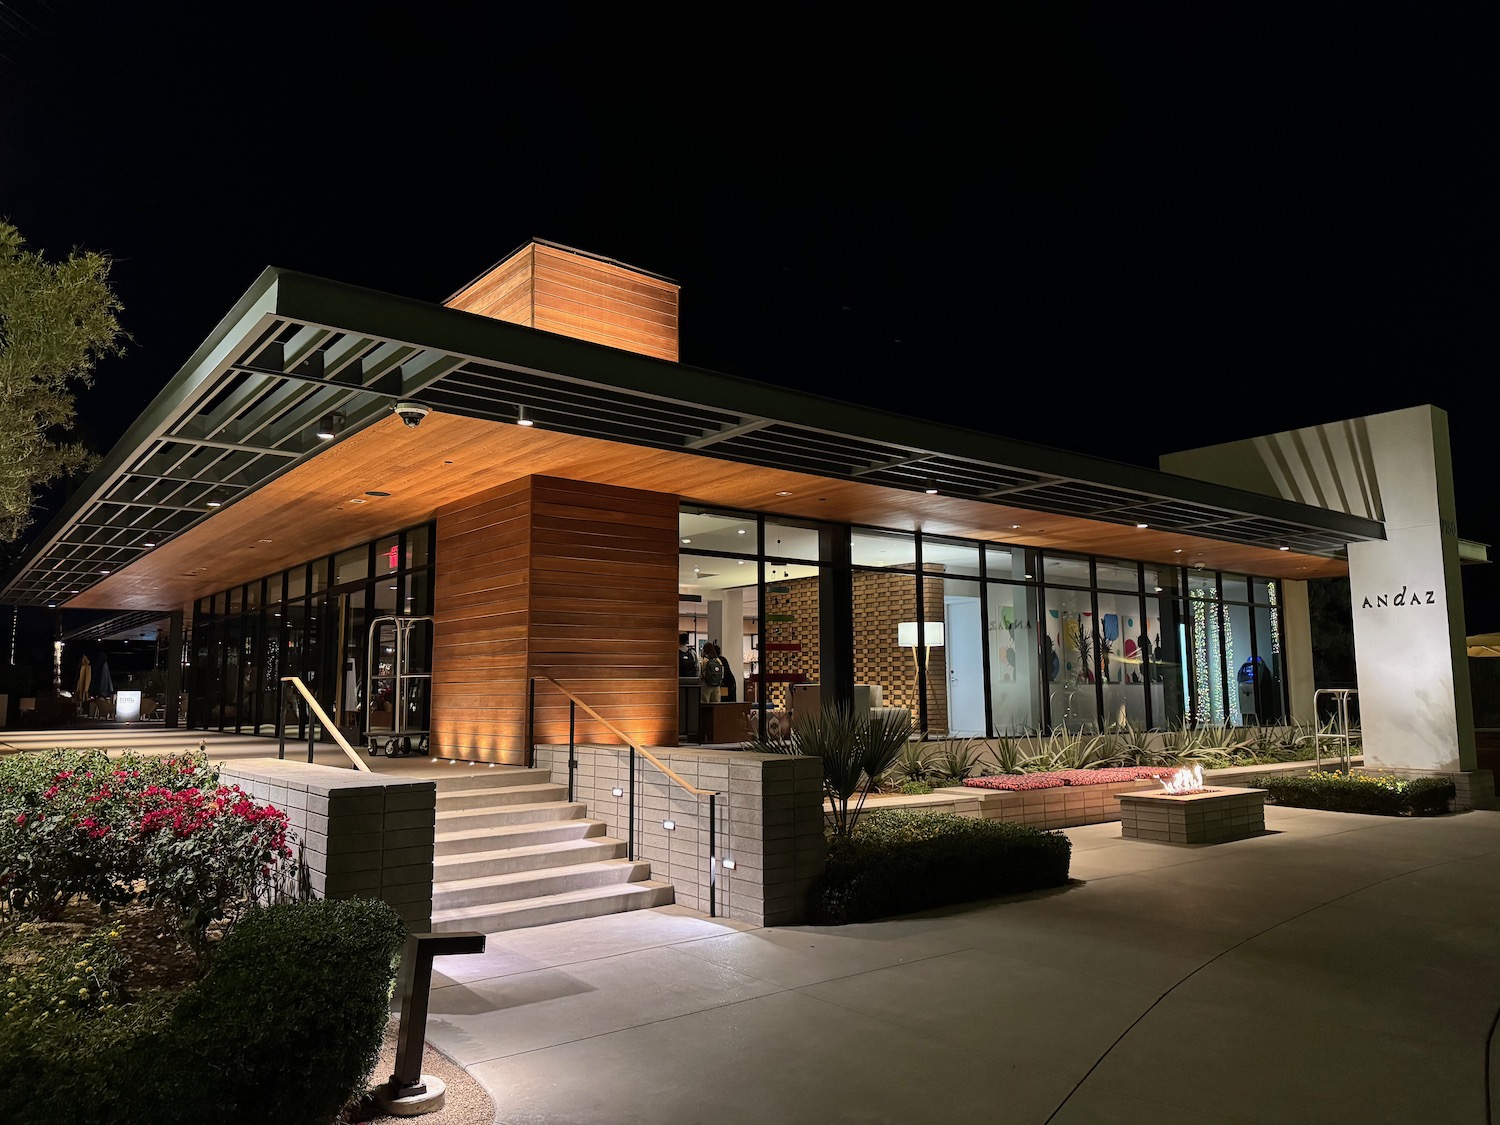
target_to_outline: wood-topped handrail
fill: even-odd
[[[640,743],[626,735],[596,711],[587,703],[550,675],[539,673],[535,678],[545,680],[628,746],[637,751],[681,787],[695,796],[718,796],[720,791],[701,789],[689,783]]]
[[[356,751],[352,748],[329,718],[309,689],[297,676],[281,677],[281,682],[292,684],[302,696],[323,725],[325,730],[332,734],[336,743],[353,763],[356,769],[366,772],[374,772],[369,765],[362,760]]]

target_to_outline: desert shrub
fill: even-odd
[[[929,747],[918,741],[907,741],[895,761],[887,772],[887,776],[904,792],[904,785],[911,783],[926,783],[930,778],[932,770],[929,760]]]
[[[1451,780],[1427,777],[1405,778],[1390,774],[1338,773],[1314,771],[1302,776],[1271,776],[1260,779],[1258,784],[1267,791],[1269,799],[1280,805],[1334,811],[1399,816],[1439,815],[1448,811],[1448,803],[1455,796],[1456,788]]]
[[[387,1019],[390,990],[405,929],[393,909],[368,899],[281,905],[255,911],[226,936],[207,974],[177,997],[161,995],[136,1003],[71,1007],[29,1025],[0,1019],[0,1101],[9,1125],[198,1125],[231,1120],[241,1125],[327,1125],[361,1085],[375,1061]]]
[[[926,795],[933,793],[933,786],[925,781],[907,781],[899,785],[898,792],[903,795]]]
[[[851,836],[831,842],[825,871],[809,891],[808,914],[813,923],[836,924],[868,920],[950,904],[1060,885],[1068,880],[1071,844],[1066,836],[1008,822],[917,811],[881,811],[865,817]]]

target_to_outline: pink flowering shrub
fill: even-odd
[[[216,772],[202,754],[149,758],[131,754],[112,761],[102,750],[57,750],[0,757],[0,910],[25,920],[55,918],[74,897],[86,898],[106,910],[142,897],[174,911],[190,941],[199,944],[212,921],[233,916],[257,900],[290,856],[284,812],[254,802],[239,789],[219,786]]]
[[[264,898],[269,899],[279,865],[294,858],[288,839],[286,814],[272,806],[255,803],[236,787],[220,786],[210,789],[152,786],[142,791],[138,829],[143,843],[144,898],[173,912],[189,942],[200,951],[205,947],[208,927],[216,921],[232,919]]]

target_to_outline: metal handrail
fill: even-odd
[[[281,677],[282,687],[277,727],[279,739],[278,758],[284,759],[286,746],[285,728],[286,724],[286,685],[291,684],[301,695],[326,731],[332,734],[335,742],[352,762],[355,769],[367,772],[373,772],[337,729],[306,685],[297,676]],[[315,738],[312,721],[307,722],[308,742],[307,761],[311,764],[314,759]]]
[[[628,796],[627,859],[635,861],[636,780],[636,754],[644,757],[681,788],[696,798],[708,797],[709,806],[708,829],[708,853],[709,873],[708,896],[710,917],[716,917],[716,890],[718,862],[716,852],[716,803],[721,791],[701,789],[689,783],[654,754],[621,731],[575,694],[550,675],[540,674],[529,678],[528,685],[527,716],[528,762],[535,766],[535,686],[538,679],[545,681],[558,690],[569,702],[568,799],[572,802],[574,794],[574,776],[578,763],[576,759],[576,709],[580,708],[628,748]]]
[[[1321,742],[1324,736],[1318,717],[1317,704],[1319,697],[1330,696],[1335,699],[1337,708],[1334,718],[1338,721],[1339,730],[1330,730],[1328,736],[1330,740],[1342,738],[1341,764],[1345,775],[1350,772],[1352,757],[1352,743],[1349,719],[1349,696],[1358,694],[1357,689],[1343,688],[1316,689],[1314,696],[1314,747],[1316,768],[1321,770]]]

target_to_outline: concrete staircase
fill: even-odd
[[[436,847],[432,926],[434,931],[473,930],[488,933],[670,904],[673,900],[672,885],[651,879],[649,863],[626,860],[627,843],[606,836],[604,822],[588,819],[583,803],[566,801],[566,787],[552,783],[547,770],[455,766],[437,776]]]

